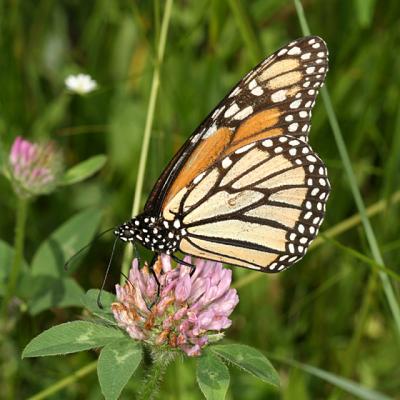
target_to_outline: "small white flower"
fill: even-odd
[[[71,91],[76,93],[82,95],[89,93],[96,89],[98,83],[90,77],[92,76],[85,74],[79,74],[77,75],[69,75],[65,80],[65,84],[67,88]]]

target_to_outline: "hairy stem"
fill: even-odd
[[[168,365],[174,358],[174,353],[165,352],[153,354],[153,362],[147,372],[147,377],[144,382],[139,398],[145,400],[152,400],[156,399],[161,384]]]
[[[15,293],[17,283],[20,275],[21,265],[23,260],[24,250],[25,229],[27,214],[28,202],[26,199],[18,198],[16,213],[16,222],[14,242],[14,253],[8,282],[3,300],[1,312],[1,320],[4,321],[7,317],[7,312],[10,300]]]

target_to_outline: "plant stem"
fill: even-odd
[[[1,312],[1,320],[5,321],[7,317],[7,311],[10,300],[15,293],[17,283],[20,275],[21,265],[23,260],[24,250],[25,229],[27,214],[28,200],[20,198],[18,198],[16,212],[16,223],[14,241],[14,253],[8,282],[3,300]]]
[[[348,359],[344,366],[344,371],[343,376],[347,377],[352,378],[351,373],[354,369],[354,364],[358,350],[362,337],[367,320],[368,314],[374,299],[374,294],[377,288],[377,274],[373,273],[369,278],[366,291],[360,311],[358,317],[357,325],[353,335],[347,354]]]
[[[57,392],[73,383],[79,379],[95,371],[96,372],[97,360],[86,365],[78,370],[67,377],[59,381],[40,392],[28,398],[27,400],[41,400],[49,397],[53,395]]]
[[[142,196],[144,178],[149,148],[151,133],[153,125],[156,104],[160,83],[160,72],[162,63],[164,56],[173,0],[167,0],[165,6],[157,52],[156,62],[155,63],[147,112],[144,133],[139,164],[133,203],[132,210],[132,216],[137,215],[140,209],[140,205]],[[128,275],[129,268],[132,255],[132,246],[126,246],[122,266],[121,284],[125,280],[124,276]]]
[[[147,372],[147,377],[141,390],[139,398],[145,400],[154,400],[157,394],[167,367],[169,363],[173,360],[173,355],[167,353],[165,354],[160,353],[155,357],[153,357],[153,363],[149,368]]]
[[[384,265],[384,261],[374,232],[371,224],[366,212],[365,206],[360,192],[357,183],[350,159],[337,118],[327,89],[325,87],[321,89],[321,93],[332,130],[337,146],[347,177],[349,181],[354,200],[358,209],[370,249],[375,260],[380,265]],[[400,334],[400,307],[398,303],[390,280],[386,273],[381,270],[379,274],[387,301],[391,310],[398,334]],[[310,32],[301,2],[300,0],[294,0],[294,2],[302,30],[304,35],[309,35]]]

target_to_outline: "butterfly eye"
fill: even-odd
[[[114,231],[115,236],[124,240],[128,240],[134,237],[134,231],[131,227],[127,226],[124,224]]]
[[[122,236],[128,238],[130,238],[134,236],[134,235],[133,231],[128,229],[124,229],[122,232]]]

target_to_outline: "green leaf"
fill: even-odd
[[[84,180],[91,176],[101,169],[107,161],[107,157],[101,154],[92,157],[74,166],[67,171],[64,175],[60,183],[62,185],[70,185]]]
[[[102,350],[99,357],[97,367],[98,377],[102,392],[106,400],[113,400],[118,398],[125,386],[137,368],[142,358],[142,351],[139,345],[131,339],[126,338],[106,345]]]
[[[349,393],[358,398],[366,400],[390,400],[390,397],[378,392],[371,389],[365,387],[355,382],[345,378],[336,375],[326,371],[307,364],[301,363],[294,360],[278,357],[274,357],[274,359],[291,366],[300,369],[325,381],[330,383],[335,386]]]
[[[197,367],[197,381],[202,392],[207,400],[216,400],[225,399],[226,394],[229,386],[230,377],[228,368],[225,365],[218,357],[209,351],[205,351],[198,360]]]
[[[215,345],[210,347],[211,350],[226,360],[232,363],[247,372],[267,383],[278,388],[280,384],[278,374],[267,358],[259,351],[249,346],[238,344],[227,344],[225,345]]]
[[[27,298],[28,302],[29,311],[31,315],[36,315],[41,312],[50,308],[54,307],[65,308],[63,307],[81,306],[81,299],[84,293],[83,289],[80,286],[75,280],[69,277],[63,278],[55,278],[49,275],[26,275],[21,286],[26,298]]]
[[[100,298],[103,309],[99,308],[97,302],[98,295],[99,291],[98,289],[90,289],[81,299],[84,306],[86,308],[93,314],[100,318],[112,323],[116,323],[111,310],[111,305],[115,300],[115,295],[103,290]]]
[[[22,354],[22,358],[31,357],[57,355],[77,352],[90,349],[104,346],[118,339],[124,338],[122,331],[102,325],[86,321],[73,321],[53,327],[43,332],[32,340],[25,348]]]
[[[75,215],[55,231],[51,235],[47,240],[43,242],[34,256],[32,263],[32,275],[48,275],[56,277],[65,276],[66,272],[63,267],[66,261],[70,259],[73,255],[85,245],[91,241],[96,231],[101,219],[101,211],[97,209],[89,209]],[[70,265],[68,272],[71,272],[76,269],[77,261]]]
[[[14,254],[14,248],[6,242],[0,239],[0,295],[3,295],[6,282],[7,282],[11,267]],[[24,259],[21,266],[21,275],[24,276],[28,270],[28,265]],[[20,296],[20,283],[17,288],[17,292]]]

